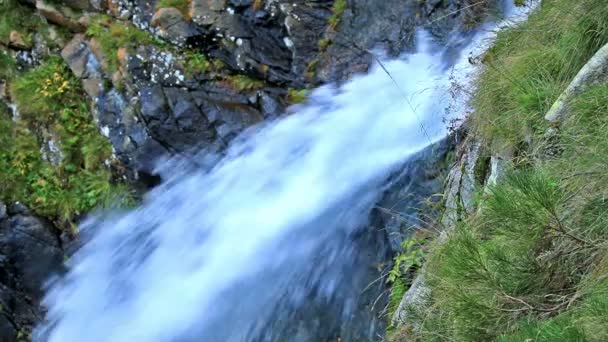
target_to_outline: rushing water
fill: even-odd
[[[341,87],[325,86],[315,91],[306,105],[294,109],[294,114],[252,129],[236,139],[223,158],[197,170],[180,160],[167,161],[160,169],[167,182],[151,192],[140,207],[130,212],[92,218],[84,226],[84,231],[92,231],[94,236],[70,261],[71,269],[67,276],[54,282],[45,300],[49,310],[45,324],[37,329],[36,339],[57,342],[86,341],[279,341],[287,339],[271,331],[283,308],[305,304],[313,291],[316,298],[329,298],[351,281],[358,268],[371,266],[354,264],[353,248],[347,239],[366,223],[371,208],[380,195],[387,176],[412,155],[446,136],[447,130],[443,121],[446,115],[463,115],[466,90],[453,102],[454,83],[470,77],[474,70],[465,51],[446,66],[445,50],[431,47],[428,37],[422,32],[417,39],[418,52],[373,67],[369,74],[356,77]],[[477,50],[492,33],[482,29],[463,51]],[[348,315],[349,305],[344,305],[343,314]],[[297,333],[287,340],[297,340]]]

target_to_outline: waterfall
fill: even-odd
[[[387,177],[411,156],[447,136],[444,118],[462,117],[466,107],[467,95],[453,96],[454,81],[468,87],[475,69],[467,57],[494,35],[491,24],[480,30],[450,63],[446,64],[445,50],[434,46],[424,31],[418,34],[416,52],[395,60],[378,63],[365,75],[356,76],[340,87],[330,85],[314,90],[306,104],[292,108],[292,114],[250,129],[237,138],[220,159],[207,162],[208,156],[197,157],[197,167],[180,159],[166,161],[159,169],[166,182],[149,193],[139,207],[128,212],[119,212],[91,217],[82,226],[85,236],[89,231],[92,237],[69,261],[70,272],[52,282],[44,302],[48,312],[45,322],[35,331],[35,339],[54,342],[87,341],[281,341],[269,327],[281,309],[306,304],[312,294],[319,300],[332,297],[357,276],[357,269],[371,265],[356,265],[356,250],[347,242],[367,221],[371,208],[380,196]],[[511,8],[513,14],[523,13],[525,9]],[[344,305],[343,315],[348,315],[349,305]],[[288,340],[298,340],[297,333]]]

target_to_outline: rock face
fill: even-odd
[[[506,160],[510,160],[512,156],[504,155],[491,155],[485,146],[474,136],[467,136],[459,145],[456,155],[455,163],[449,167],[443,191],[442,215],[436,218],[438,227],[442,230],[435,242],[439,244],[446,240],[447,235],[455,226],[457,222],[462,220],[477,210],[474,204],[474,194],[480,190],[484,190],[498,181],[505,175],[507,164]],[[418,273],[412,284],[403,297],[391,320],[392,326],[399,326],[408,322],[408,308],[426,306],[430,290],[425,281],[425,268],[423,267]]]
[[[0,341],[16,341],[18,336],[26,338],[32,326],[42,318],[42,313],[39,304],[43,294],[43,286],[49,275],[60,271],[63,260],[63,253],[57,232],[52,225],[40,218],[34,216],[22,204],[15,204],[8,206],[0,202],[0,309]]]

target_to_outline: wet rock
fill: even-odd
[[[453,139],[447,139],[428,148],[414,156],[402,167],[400,172],[394,176],[390,186],[376,206],[372,223],[386,230],[392,251],[400,253],[402,240],[407,239],[416,229],[427,228],[425,222],[430,222],[432,217],[437,214],[428,205],[428,201],[434,195],[443,191],[444,177],[448,173],[446,159],[453,151],[454,145]]]
[[[357,0],[351,2],[341,17],[337,32],[332,38],[332,43],[322,56],[321,65],[318,76],[321,81],[326,82],[336,79],[340,80],[347,79],[353,74],[367,71],[372,61],[372,56],[369,51],[373,48],[379,47],[393,57],[412,47],[416,23],[416,9],[412,2],[392,0],[378,2],[374,1]]]
[[[12,205],[7,208],[4,204],[0,202],[0,304],[2,308],[0,315],[0,339],[8,341],[14,341],[19,331],[29,332],[32,326],[41,318],[42,313],[39,305],[43,295],[43,286],[48,277],[54,273],[62,271],[63,254],[57,231],[51,224],[40,218],[33,216],[26,207],[18,203]]]
[[[151,23],[152,27],[159,27],[162,36],[175,44],[180,45],[185,44],[187,40],[200,34],[200,32],[185,19],[183,14],[178,9],[169,7],[170,8],[162,8],[157,11],[152,18]]]

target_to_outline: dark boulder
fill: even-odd
[[[42,310],[39,305],[43,295],[43,289],[45,282],[51,275],[62,271],[62,265],[64,257],[58,231],[48,222],[31,214],[27,208],[18,203],[12,205],[7,208],[4,204],[0,202],[0,308],[0,341],[12,341],[17,340],[17,335],[29,332],[34,324],[42,318]]]

